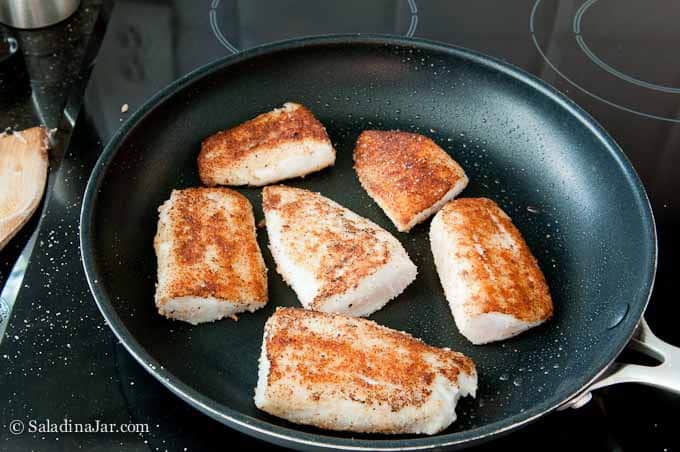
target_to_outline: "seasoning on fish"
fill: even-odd
[[[461,198],[448,203],[433,219],[430,230],[430,241],[436,267],[457,326],[460,332],[474,344],[481,344],[506,339],[542,323],[552,316],[553,305],[548,286],[535,258],[522,236],[506,213],[492,200],[484,198]]]
[[[271,251],[277,266],[277,270],[296,293],[304,308],[327,312],[334,312],[354,316],[365,316],[375,312],[401,293],[416,277],[417,269],[398,240],[379,226],[320,194],[301,189],[280,185],[265,187],[263,191],[263,206]]]
[[[406,333],[387,328],[369,320],[292,308],[279,308],[265,324],[265,328],[254,400],[259,409],[292,422],[327,429],[357,432],[434,434],[446,428],[457,419],[455,410],[459,396],[474,396],[477,388],[477,374],[473,361],[464,355],[445,348],[432,347]]]

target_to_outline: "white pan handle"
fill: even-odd
[[[614,363],[593,383],[584,391],[562,405],[559,409],[574,408],[580,408],[592,399],[591,391],[597,389],[622,383],[637,383],[656,387],[673,393],[680,394],[680,348],[667,343],[655,336],[643,317],[638,326],[635,334],[628,346],[635,350],[659,360],[661,364],[654,366],[647,366],[631,364]]]

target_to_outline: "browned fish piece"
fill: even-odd
[[[417,269],[398,240],[378,225],[321,195],[310,191],[281,185],[276,185],[263,188],[263,207],[272,255],[277,264],[277,270],[294,290],[305,308],[356,316],[366,316],[376,311],[401,293],[416,277]]]
[[[287,103],[282,107],[261,115],[233,128],[219,132],[204,140],[198,158],[199,174],[202,182],[207,185],[247,185],[260,186],[295,177],[301,177],[334,164],[335,160],[335,151],[323,126],[306,107],[295,103]]]
[[[243,195],[227,188],[190,188],[182,190],[173,190],[170,198],[159,209],[160,216],[154,244],[158,262],[158,280],[155,299],[159,313],[167,317],[185,321],[194,324],[221,319],[246,311],[252,312],[264,306],[268,301],[266,269],[256,238],[254,218],[251,205]]]
[[[456,419],[455,408],[459,396],[476,395],[477,377],[474,363],[464,355],[450,350],[430,346],[408,334],[387,328],[368,320],[293,308],[279,308],[266,324],[259,366],[258,383],[255,392],[255,404],[260,409],[293,422],[327,429],[379,433],[417,433],[434,434],[444,429]]]
[[[484,198],[461,198],[448,203],[433,219],[430,231],[430,238],[435,264],[458,328],[471,342],[478,344],[505,339],[511,337],[546,321],[553,314],[553,305],[548,286],[535,258],[519,231],[505,212],[492,200]]]
[[[367,192],[377,203],[400,231],[405,232],[426,219],[438,210],[447,202],[459,194],[467,185],[468,179],[460,165],[454,160],[430,138],[417,134],[399,131],[383,131],[370,130],[361,132],[354,151],[355,168],[361,184]]]

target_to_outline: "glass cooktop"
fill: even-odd
[[[668,1],[599,0],[575,1],[539,0],[496,1],[402,0],[295,0],[116,1],[87,90],[71,143],[62,163],[42,228],[0,350],[1,384],[7,400],[0,408],[1,420],[28,417],[150,423],[149,434],[84,435],[72,434],[10,436],[4,428],[0,433],[0,450],[209,450],[209,445],[254,449],[264,444],[219,424],[185,405],[147,374],[116,341],[93,303],[82,270],[76,236],[80,203],[88,175],[103,146],[118,129],[123,120],[168,83],[206,63],[261,44],[298,37],[334,33],[381,33],[434,40],[473,49],[505,60],[544,79],[593,115],[622,147],[641,176],[651,198],[659,233],[660,257],[656,286],[646,317],[653,330],[665,340],[680,346],[674,268],[680,268],[680,249],[676,232],[680,225],[680,59],[676,58],[680,32],[680,3]],[[520,448],[527,450],[676,450],[680,445],[677,427],[680,397],[637,385],[622,385],[597,392],[592,402],[580,409],[552,413],[530,426],[479,449]]]

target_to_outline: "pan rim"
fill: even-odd
[[[658,260],[658,240],[652,208],[643,184],[629,159],[609,134],[584,110],[556,89],[537,77],[505,61],[469,49],[429,40],[373,34],[344,34],[340,35],[318,36],[274,42],[216,60],[188,73],[157,92],[123,123],[112,137],[99,157],[88,180],[83,199],[79,227],[81,259],[89,288],[100,311],[111,329],[127,350],[148,372],[173,393],[196,409],[230,427],[261,439],[278,442],[291,447],[319,448],[323,447],[344,450],[415,450],[478,443],[517,429],[551,412],[589,387],[619,355],[634,333],[636,324],[629,325],[625,340],[613,347],[606,360],[588,375],[584,384],[563,397],[553,397],[514,416],[468,430],[432,436],[403,439],[355,439],[305,432],[251,417],[205,396],[162,367],[125,327],[101,284],[96,264],[92,238],[93,216],[97,195],[109,166],[116,156],[122,142],[140,121],[177,92],[198,80],[224,68],[252,58],[282,51],[321,45],[391,45],[421,48],[457,56],[500,72],[531,87],[559,105],[588,128],[603,144],[615,160],[640,203],[646,230],[645,241],[651,241],[651,255],[643,256],[651,264],[645,279],[645,286],[631,305],[636,307],[633,317],[639,321],[652,295]]]

